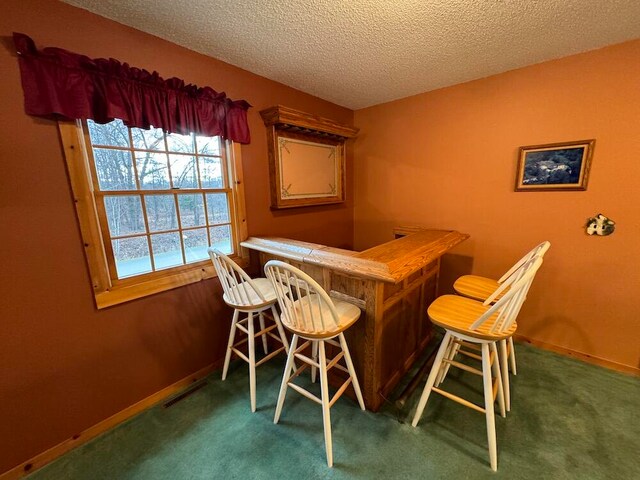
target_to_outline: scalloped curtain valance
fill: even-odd
[[[19,58],[26,114],[56,119],[91,119],[100,124],[107,123],[118,117],[128,126],[147,129],[152,125],[169,133],[187,134],[193,132],[201,135],[218,136],[247,145],[251,141],[247,118],[248,102],[241,100],[234,101],[208,87],[198,87],[177,78],[164,79],[157,73],[129,66],[114,59],[94,59],[59,48],[46,48],[38,50],[31,38],[24,34],[13,33],[14,42]]]

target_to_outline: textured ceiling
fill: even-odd
[[[224,61],[351,109],[357,109],[532,64],[640,37],[640,0],[188,0],[63,0],[71,4]]]

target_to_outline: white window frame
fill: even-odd
[[[87,133],[81,121],[59,121],[58,125],[64,151],[78,219],[97,308],[101,309],[217,276],[209,259],[147,274],[121,279],[112,278],[109,270],[107,252],[104,245],[104,238],[99,219],[93,187],[91,161],[86,143]],[[226,169],[231,195],[229,206],[234,253],[231,257],[244,268],[249,264],[248,251],[239,245],[247,238],[247,229],[240,145],[229,141],[222,141],[222,146],[225,150]]]

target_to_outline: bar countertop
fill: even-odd
[[[468,234],[446,230],[422,230],[360,252],[330,247],[318,244],[276,237],[251,237],[241,243],[243,247],[262,252],[274,254],[286,258],[313,265],[326,266],[346,274],[391,283],[397,283],[437,259],[456,245],[469,238]]]

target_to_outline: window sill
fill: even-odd
[[[180,287],[212,278],[217,276],[213,265],[199,266],[187,270],[183,270],[179,272],[171,273],[161,277],[126,285],[115,285],[108,289],[100,292],[95,291],[95,301],[98,309],[106,308]],[[248,258],[240,257],[233,257],[234,261],[242,268],[246,268],[249,263]]]

